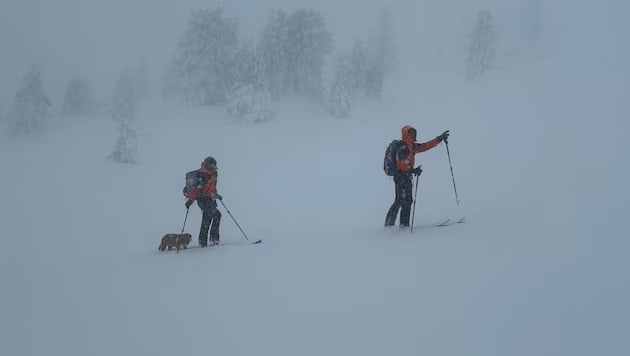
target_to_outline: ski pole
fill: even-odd
[[[418,189],[419,175],[417,175],[416,178],[416,183],[415,194],[412,212],[412,218],[410,230],[410,233],[413,233],[413,229],[415,217],[415,210],[417,198]]]
[[[182,232],[181,232],[183,235],[184,231],[184,230],[188,214],[189,210],[187,207],[186,212],[184,223],[182,228]]]
[[[246,239],[247,240],[249,241],[249,239],[243,230],[238,223],[229,210],[223,202],[222,200],[223,199],[219,200],[238,228]],[[253,244],[257,244],[263,241],[261,239],[254,242],[253,243]]]
[[[446,144],[447,152],[449,163],[454,189],[455,196],[457,205],[459,205],[459,201],[457,192],[455,182],[451,160],[449,148],[447,140],[444,140],[445,144]]]

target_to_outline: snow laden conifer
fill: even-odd
[[[290,15],[287,22],[287,74],[291,92],[298,95],[310,96],[321,99],[323,95],[323,79],[322,74],[326,56],[332,51],[332,34],[327,30],[323,15],[313,10],[298,9]]]
[[[229,115],[236,120],[244,120],[250,123],[259,123],[267,121],[273,117],[273,113],[271,108],[272,102],[271,94],[267,86],[265,79],[262,62],[258,54],[251,43],[246,43],[235,55],[233,79],[234,81],[233,87],[228,96],[228,101],[227,110]]]
[[[207,9],[193,10],[184,33],[178,41],[167,76],[168,81],[165,90],[170,96],[180,96],[188,103],[194,105],[220,105],[225,103],[227,94],[232,85],[231,68],[233,57],[238,48],[238,19],[225,17],[223,9],[219,7],[213,10]]]
[[[23,88],[17,91],[12,109],[7,118],[8,124],[9,134],[13,135],[28,134],[34,131],[42,129],[46,120],[50,115],[51,104],[44,92],[41,77],[40,69],[36,66],[32,66],[23,79]]]
[[[488,70],[492,67],[495,55],[495,36],[494,21],[491,12],[487,11],[483,11],[478,14],[476,27],[473,34],[471,43],[468,51],[466,67],[466,75],[468,80],[472,80]]]
[[[121,73],[116,83],[114,94],[112,99],[111,114],[112,118],[118,122],[123,122],[132,120],[135,115],[137,101],[137,97],[133,79],[128,70],[124,69]]]
[[[126,68],[121,73],[117,81],[112,103],[111,112],[112,118],[119,123],[118,131],[119,135],[116,141],[113,153],[107,157],[118,163],[135,163],[135,156],[138,150],[135,130],[129,127],[129,122],[134,119],[137,101],[137,96],[133,78]]]
[[[136,162],[136,156],[138,149],[135,129],[130,128],[126,121],[124,121],[119,124],[118,131],[119,135],[116,141],[113,153],[107,157],[117,163],[130,163],[132,164]]]
[[[394,21],[391,10],[387,7],[383,7],[379,14],[375,29],[366,42],[365,48],[355,46],[355,53],[360,54],[364,57],[363,70],[364,83],[356,88],[363,92],[366,96],[377,99],[381,98],[385,80],[385,74],[393,72],[395,69],[396,58],[393,37],[394,29],[393,30]]]
[[[288,47],[288,18],[284,11],[280,9],[274,9],[271,13],[269,21],[264,28],[258,46],[258,51],[262,62],[264,79],[273,98],[277,99],[287,94],[290,87],[290,82],[287,70],[289,67],[289,56],[290,50]]]
[[[62,111],[64,115],[72,116],[77,115],[84,115],[92,113],[96,109],[96,104],[93,95],[92,86],[88,80],[78,77],[74,77],[68,84],[65,90]]]
[[[365,91],[367,82],[367,55],[362,41],[357,38],[354,43],[350,60],[351,72],[352,80],[353,84],[352,87],[352,91],[353,95]]]
[[[356,79],[353,75],[353,69],[350,56],[344,54],[339,57],[337,61],[335,73],[330,92],[328,110],[331,115],[337,118],[347,117],[351,114],[352,100],[354,95],[356,83]]]
[[[368,61],[366,68],[366,73],[365,94],[369,97],[380,99],[382,95],[383,87],[384,83],[385,71],[384,63],[381,58],[377,57],[371,57]]]
[[[370,44],[371,57],[374,57],[374,61],[378,63],[384,73],[390,73],[393,71],[396,59],[393,37],[394,37],[394,19],[391,11],[389,7],[381,8],[376,26],[376,30],[371,39]]]

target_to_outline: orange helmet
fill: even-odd
[[[416,141],[417,133],[416,129],[409,125],[407,125],[402,128],[402,138],[404,142],[412,143]]]

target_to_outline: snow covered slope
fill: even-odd
[[[42,134],[0,141],[0,286],[0,352],[4,355],[461,355],[628,355],[630,276],[628,229],[625,219],[629,199],[630,161],[625,139],[629,128],[628,75],[617,67],[601,67],[591,58],[575,59],[573,50],[541,50],[534,60],[504,62],[475,83],[466,83],[443,62],[432,69],[420,68],[390,80],[382,102],[357,101],[352,118],[340,121],[328,117],[321,106],[292,97],[277,104],[275,122],[249,126],[228,123],[222,108],[183,109],[158,102],[144,102],[133,127],[138,130],[139,162],[135,165],[118,165],[106,160],[116,139],[116,125],[107,118],[60,119]],[[217,158],[219,169],[219,189],[227,206],[251,239],[264,238],[264,244],[249,245],[224,210],[221,228],[222,247],[166,253],[156,251],[162,234],[181,231],[185,213],[182,191],[185,172],[196,168],[207,154]],[[393,183],[381,172],[384,149],[406,123],[416,126],[420,140],[427,140],[450,128],[450,149],[461,206],[456,206],[445,145],[416,156],[424,170],[418,191],[414,233],[383,230],[384,216],[393,200]],[[201,216],[196,205],[191,208],[185,228],[195,243]],[[467,223],[443,228],[427,227],[433,222],[466,215]]]

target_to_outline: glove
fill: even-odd
[[[193,203],[193,200],[187,200],[186,204],[185,202],[185,206],[188,210]]]
[[[447,141],[447,140],[449,136],[450,135],[449,130],[444,131],[441,135],[437,136],[438,139],[440,139],[440,141]]]
[[[417,176],[419,176],[422,172],[421,166],[418,166],[418,167],[411,169],[411,172]]]
[[[218,200],[222,201],[222,196],[220,194],[216,193],[215,193],[213,197],[214,199],[218,199]]]

